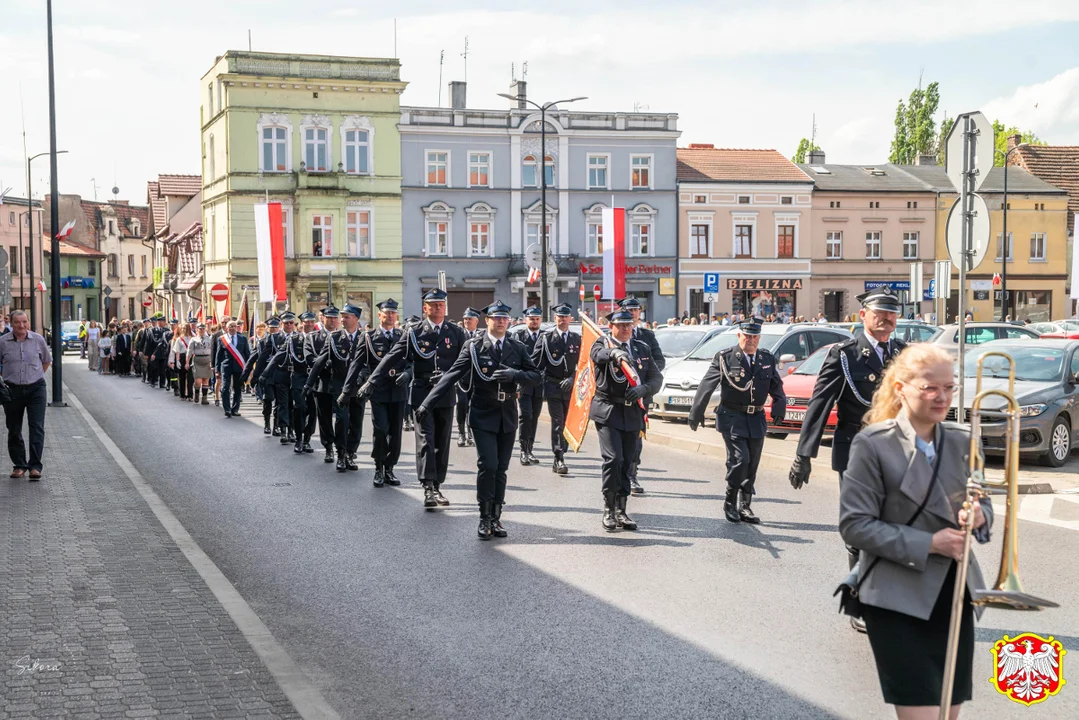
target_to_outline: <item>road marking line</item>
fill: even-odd
[[[223,607],[279,685],[286,696],[303,718],[333,720],[339,720],[340,716],[327,702],[317,688],[273,636],[265,624],[216,565],[198,545],[157,493],[153,490],[123,452],[97,422],[65,383],[64,388],[67,401],[75,407],[148,505],[166,531]]]
[[[1071,520],[1062,520],[1051,517],[1053,502],[1060,496],[1045,494],[1020,496],[1017,519],[1079,531],[1079,521]],[[1003,517],[1006,510],[1005,504],[993,502],[993,506],[997,517]]]

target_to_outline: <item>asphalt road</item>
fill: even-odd
[[[524,469],[514,461],[503,519],[510,538],[481,543],[475,536],[474,450],[453,448],[450,477],[443,489],[454,505],[444,511],[424,512],[407,436],[399,489],[371,487],[370,427],[365,427],[361,471],[339,475],[317,455],[296,456],[245,417],[225,420],[219,408],[194,406],[133,380],[93,375],[69,356],[65,381],[342,716],[351,718],[456,717],[601,718],[894,718],[883,703],[868,643],[837,615],[833,589],[847,568],[836,525],[838,487],[834,474],[818,470],[808,487],[796,492],[778,472],[758,477],[758,528],[722,521],[722,465],[716,458],[650,446],[640,474],[648,495],[630,500],[629,513],[641,524],[639,532],[602,532],[598,450],[593,437],[570,463],[570,476],[551,474],[546,424],[537,439],[542,465]],[[1079,533],[1064,527],[1021,521],[1022,577],[1028,591],[1066,606],[1036,614],[989,610],[977,629],[974,705],[966,713],[981,718],[1079,717],[1079,691],[1071,687],[1031,710],[999,696],[991,685],[991,644],[1005,632],[1032,631],[1058,637],[1070,651],[1079,650]],[[1000,555],[1001,524],[992,545],[976,549],[986,575],[994,577]],[[1060,513],[1079,509],[1063,502]]]

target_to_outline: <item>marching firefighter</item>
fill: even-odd
[[[762,319],[754,318],[743,322],[738,327],[738,344],[716,353],[696,392],[689,416],[690,429],[695,431],[703,422],[708,403],[717,387],[720,391],[720,400],[716,410],[716,428],[722,434],[726,448],[726,494],[723,513],[728,521],[757,524],[761,521],[751,510],[752,497],[755,492],[755,480],[766,434],[765,397],[771,397],[772,420],[780,423],[785,415],[786,399],[775,357],[767,350],[759,348]]]
[[[474,441],[471,433],[471,429],[467,422],[469,406],[469,397],[467,391],[458,384],[457,392],[456,417],[458,432],[457,447],[474,446]],[[471,337],[482,331],[478,329],[481,312],[467,306],[463,313],[461,326]]]
[[[564,460],[567,443],[563,434],[565,419],[573,388],[577,365],[581,350],[581,335],[569,329],[572,318],[572,310],[568,304],[563,303],[552,308],[556,326],[541,335],[532,352],[531,358],[533,363],[543,374],[543,395],[546,399],[551,423],[551,445],[554,455],[552,472],[563,475],[569,472]]]
[[[340,312],[343,327],[328,333],[322,352],[312,366],[307,388],[311,387],[312,379],[326,375],[322,379],[329,395],[333,399],[334,425],[334,444],[337,452],[336,471],[341,472],[358,470],[355,457],[360,441],[360,431],[363,417],[362,408],[357,398],[347,397],[342,398],[341,394],[357,345],[361,341],[358,325],[362,312],[359,307],[346,303]]]
[[[519,430],[520,462],[523,466],[540,463],[533,453],[539,417],[542,412],[544,395],[544,389],[541,383],[533,387],[521,387],[519,401],[520,409],[520,426]],[[539,340],[543,314],[543,310],[536,306],[530,306],[523,311],[527,327],[517,334],[517,339],[523,343],[531,357]]]
[[[304,341],[304,356],[311,359],[311,368],[304,389],[305,395],[313,397],[320,441],[324,449],[324,463],[335,463],[334,448],[335,439],[333,429],[334,410],[333,405],[335,396],[331,395],[327,373],[316,374],[313,369],[314,362],[324,351],[328,335],[338,329],[340,320],[340,311],[331,304],[319,311],[322,316],[322,327],[306,334]]]
[[[642,307],[637,297],[627,297],[620,302],[620,307],[631,314],[633,325],[633,339],[644,342],[649,346],[652,359],[661,373],[665,367],[665,359],[654,332],[648,328],[647,323],[641,321]],[[640,494],[645,491],[638,481],[638,470],[642,448],[642,439],[638,437],[633,459],[630,465],[630,481],[633,494]],[[651,393],[642,400],[647,411],[651,402],[653,393]]]

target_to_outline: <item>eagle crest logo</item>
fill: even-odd
[[[1025,633],[1011,638],[1007,635],[995,643],[991,650],[994,661],[994,676],[989,680],[999,692],[1015,702],[1029,706],[1041,702],[1058,693],[1066,683],[1063,674],[1063,657],[1067,653],[1062,644],[1051,636],[1047,639],[1033,633]]]

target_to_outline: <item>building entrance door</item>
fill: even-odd
[[[840,322],[844,320],[841,317],[843,306],[843,291],[825,291],[824,296],[824,312],[828,321],[833,322]]]
[[[466,307],[470,307],[481,311],[494,301],[494,290],[447,290],[447,317],[455,321],[459,321]]]

